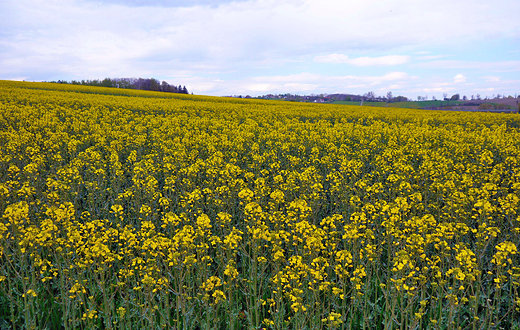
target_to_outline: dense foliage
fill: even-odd
[[[64,80],[52,81],[52,83],[68,84],[88,86],[103,87],[130,89],[144,90],[166,92],[189,94],[185,86],[178,85],[180,86],[171,85],[165,81],[160,82],[159,80],[152,78],[106,78],[102,80],[80,80],[82,81],[73,80],[70,82]]]
[[[0,326],[16,328],[113,329],[177,328],[182,329],[459,329],[518,329],[520,316],[520,273],[518,249],[520,242],[520,131],[517,115],[505,114],[441,112],[219,98],[79,86],[2,81],[0,89]]]

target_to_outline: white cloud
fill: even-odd
[[[454,55],[428,55],[426,56],[418,56],[417,58],[421,60],[436,60],[441,58],[450,57]]]
[[[520,61],[432,61],[444,56],[435,54],[449,52],[452,46],[479,44],[491,39],[515,40],[519,37],[520,25],[517,14],[520,10],[520,1],[498,0],[493,3],[482,0],[439,0],[433,5],[427,1],[397,0],[386,2],[371,0],[360,2],[333,0],[274,0],[218,1],[202,0],[156,1],[157,6],[147,6],[145,0],[65,0],[2,0],[0,4],[0,72],[1,78],[25,77],[30,80],[77,79],[97,79],[107,77],[154,77],[189,86],[191,90],[214,94],[239,94],[239,90],[284,92],[288,89],[306,91],[314,88],[327,92],[345,89],[386,88],[392,85],[410,89],[415,75],[423,75],[424,69],[448,70],[461,69],[519,72]],[[318,71],[315,62],[350,64],[349,70],[336,73]],[[403,72],[388,73],[386,67],[404,64]],[[454,71],[444,75],[453,84]],[[278,81],[267,78],[274,73],[278,75]],[[478,76],[490,75],[494,73],[479,71]],[[409,63],[414,60],[427,60],[427,63]],[[311,74],[294,74],[302,71],[319,72]],[[464,19],[460,19],[460,12],[464,12]],[[264,69],[270,73],[258,73]]]
[[[326,63],[350,63],[348,62],[352,60],[346,55],[340,54],[328,54],[330,55],[326,55],[316,56],[314,59],[315,62]]]
[[[391,55],[380,57],[369,57],[349,58],[349,56],[342,54],[330,54],[328,55],[316,56],[314,59],[315,62],[328,63],[342,63],[349,64],[357,66],[388,66],[405,64],[409,62],[411,56]]]
[[[199,78],[186,85],[190,91],[192,84],[196,95],[199,91],[194,86],[203,85],[212,85],[215,89],[211,92],[215,95],[228,95],[249,94],[254,96],[271,93],[300,93],[298,94],[345,92],[359,93],[363,94],[370,90],[398,90],[400,86],[406,86],[406,83],[417,79],[403,72],[392,72],[379,76],[357,76],[353,75],[333,76],[303,72],[303,73],[293,75],[263,76],[250,77],[236,80],[221,81],[217,84],[209,79]]]
[[[0,23],[2,30],[17,34],[20,26],[24,26],[30,51],[37,51],[46,44],[51,49],[100,61],[108,59],[93,55],[105,52],[113,54],[108,60],[114,62],[131,50],[136,58],[141,59],[160,55],[178,58],[181,62],[204,61],[220,64],[232,60],[255,60],[276,55],[285,57],[301,53],[311,53],[317,50],[359,48],[369,49],[398,47],[404,45],[427,45],[431,47],[437,43],[460,43],[460,38],[479,39],[499,33],[503,35],[520,27],[514,9],[520,9],[519,4],[507,2],[507,13],[495,14],[488,10],[492,5],[481,2],[452,1],[442,0],[433,7],[427,3],[398,0],[388,3],[371,0],[355,3],[331,0],[299,0],[285,1],[263,0],[222,3],[219,7],[199,6],[188,8],[149,7],[130,7],[99,2],[72,1],[6,0],[9,18]],[[392,65],[406,63],[407,58],[394,55],[389,57],[364,57],[351,59],[354,65]],[[465,12],[465,20],[459,20],[459,11],[463,7]],[[493,8],[501,7],[498,2]]]
[[[513,72],[520,71],[520,61],[472,61],[450,60],[441,60],[437,61],[434,61],[416,64],[412,65],[419,68],[440,69],[483,69],[491,71],[496,71]]]
[[[168,8],[169,7],[183,7],[202,6],[206,6],[217,7],[222,4],[229,3],[235,1],[248,1],[246,0],[178,0],[174,1],[166,0],[156,0],[152,1],[146,0],[103,0],[97,2],[117,4],[127,6],[145,7],[156,6]],[[95,0],[85,0],[88,1],[97,1]]]
[[[449,87],[432,87],[428,88],[423,88],[421,91],[428,93],[446,93],[454,90],[453,88]]]
[[[501,80],[501,78],[497,76],[486,76],[482,77],[482,78],[489,82],[500,82]]]
[[[250,84],[246,86],[246,90],[247,89],[253,92],[259,92],[264,93],[274,89],[275,87],[275,85],[271,84]]]
[[[334,81],[335,82],[361,82],[372,85],[377,85],[385,82],[403,80],[410,80],[415,79],[404,72],[391,72],[380,76],[368,76],[362,75],[358,76],[354,75],[330,76],[310,73],[303,73],[295,75],[281,76],[276,76],[270,77],[268,76],[252,78],[255,80],[263,81],[286,82],[315,82],[319,81],[328,82]]]
[[[466,77],[465,76],[461,74],[457,74],[454,78],[454,82],[457,83],[462,83],[466,81]]]

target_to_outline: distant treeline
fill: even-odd
[[[129,89],[147,90],[154,91],[189,94],[185,86],[177,85],[179,86],[171,85],[165,81],[160,82],[159,80],[152,78],[106,78],[102,80],[80,80],[82,81],[73,80],[69,82],[64,80],[52,81],[54,83],[81,85],[91,86],[106,87]]]
[[[373,92],[369,92],[363,95],[347,94],[334,93],[336,94],[323,94],[297,95],[288,93],[284,94],[276,94],[278,95],[269,94],[257,97],[257,98],[264,99],[280,100],[302,102],[332,103],[333,102],[360,102],[360,101],[393,103],[398,102],[405,102],[412,101],[403,96],[393,96],[391,92],[387,93],[386,97],[384,96],[376,96]],[[232,97],[242,97],[241,95]],[[246,98],[250,98],[250,96],[246,96]]]

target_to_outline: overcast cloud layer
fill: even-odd
[[[176,1],[158,0],[151,5],[145,0],[117,0],[103,1],[71,0],[2,0],[0,4],[0,79],[13,79],[37,81],[130,77],[157,78],[175,85],[182,84],[196,94],[221,95],[260,95],[270,93],[349,93],[362,94],[373,90],[378,96],[392,90],[393,95],[441,97],[443,93],[467,95],[520,94],[520,1],[441,0],[433,1],[410,0],[378,1],[290,0],[286,1],[262,0],[240,1],[180,0]]]

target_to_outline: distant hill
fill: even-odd
[[[478,100],[474,100],[468,101],[468,102],[480,104],[487,103],[502,104],[510,106],[515,107],[520,103],[520,98],[494,98],[496,99]]]

